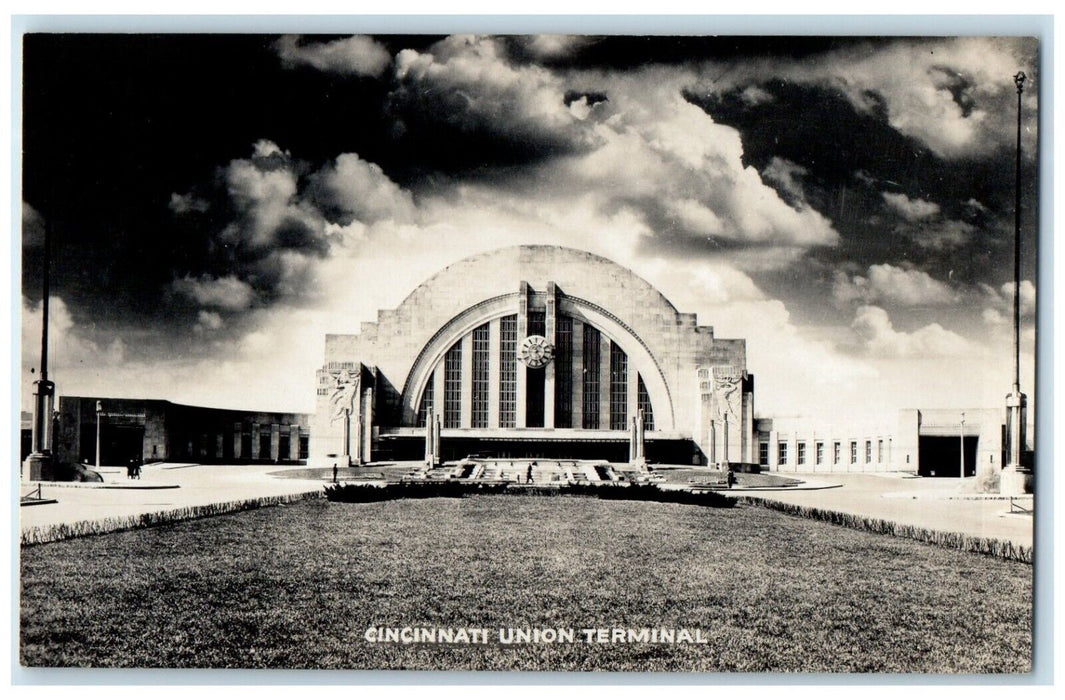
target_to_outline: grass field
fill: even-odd
[[[749,506],[727,509],[562,497],[479,496],[468,498],[345,504],[315,501],[22,549],[21,663],[37,666],[523,670],[1027,672],[1031,663],[1032,575],[1031,566],[833,526]],[[709,644],[400,645],[366,643],[365,629],[375,626],[448,626],[505,627],[665,627],[702,629]]]

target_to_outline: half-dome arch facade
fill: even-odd
[[[448,266],[415,289],[396,309],[380,311],[376,323],[364,323],[358,335],[327,335],[324,366],[318,371],[318,403],[312,431],[312,460],[334,455],[359,463],[376,459],[420,459],[428,424],[438,424],[442,457],[455,458],[474,452],[504,457],[594,457],[626,460],[633,421],[641,416],[649,459],[684,463],[753,462],[753,378],[747,373],[744,340],[715,339],[712,328],[698,325],[694,314],[681,313],[654,287],[623,266],[591,253],[554,246],[519,246],[476,255]]]

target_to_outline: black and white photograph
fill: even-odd
[[[1041,205],[1045,47],[1036,33],[954,31],[948,21],[915,35],[824,32],[690,33],[494,33],[365,31],[354,17],[333,32],[239,31],[26,31],[11,38],[21,62],[12,203],[21,222],[21,255],[12,260],[21,335],[14,404],[18,406],[17,664],[26,673],[58,669],[562,672],[865,674],[1024,681],[1035,667],[1036,500],[1049,464],[1035,447],[1045,367],[1037,364]]]

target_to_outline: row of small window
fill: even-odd
[[[796,447],[796,465],[804,465],[808,463],[807,442],[797,442]],[[814,445],[814,464],[820,465],[825,463],[824,441],[816,441]],[[781,440],[778,444],[778,453],[777,464],[788,464],[788,442]],[[770,462],[769,457],[769,443],[763,441],[759,446],[759,459],[761,465],[768,466]],[[843,442],[837,441],[832,443],[832,464],[841,464]],[[859,441],[850,441],[849,445],[850,451],[850,464],[859,464]],[[864,463],[868,464],[873,462],[873,440],[865,440],[864,445]],[[884,463],[884,439],[877,439],[876,463]]]

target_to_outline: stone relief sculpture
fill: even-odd
[[[740,420],[740,406],[742,395],[741,390],[741,374],[735,367],[714,367],[714,376],[715,417],[720,420],[727,416],[738,424]]]
[[[330,423],[343,418],[346,412],[351,413],[354,409],[354,401],[360,385],[360,378],[359,374],[349,369],[345,368],[335,375],[333,390],[330,396]]]

